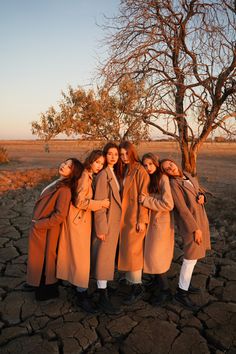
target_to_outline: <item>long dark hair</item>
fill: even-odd
[[[129,165],[130,170],[132,170],[137,162],[140,162],[135,146],[130,142],[128,141],[122,141],[119,145],[119,150],[123,149],[122,148],[126,150],[130,161]],[[128,166],[124,166],[124,164],[122,164],[120,169],[120,173],[123,178],[124,176],[125,171],[127,167]]]
[[[167,175],[170,178],[183,177],[183,172],[179,165],[173,160],[169,158],[165,158],[167,159],[163,159],[159,161],[159,163],[160,169],[162,173]],[[163,167],[163,163],[167,161],[169,161],[175,164],[177,167],[180,175],[178,176],[174,176],[167,174],[169,173],[165,171]]]
[[[92,150],[85,160],[83,166],[84,164],[84,169],[89,170],[87,171],[91,170],[91,166],[93,162],[95,162],[98,158],[102,157],[101,156],[105,158],[104,153],[102,150],[96,149],[98,150]]]
[[[147,153],[143,155],[142,160],[142,164],[144,164],[144,160],[146,159],[150,159],[156,167],[156,171],[154,173],[150,174],[149,173],[150,181],[148,189],[149,193],[159,193],[160,191],[160,181],[162,174],[162,173],[159,167],[159,161],[158,156],[153,154],[154,153]]]
[[[105,158],[107,155],[109,150],[113,148],[117,149],[118,155],[119,156],[119,148],[117,144],[113,142],[109,142],[103,147],[103,151]],[[114,166],[114,171],[117,177],[121,177],[120,174],[121,166],[121,162],[120,157],[119,157],[117,162]],[[105,161],[105,166],[107,166],[107,161]]]
[[[58,187],[63,186],[68,186],[71,190],[71,196],[72,194],[71,200],[73,205],[75,205],[75,203],[77,196],[77,187],[78,181],[80,178],[84,169],[84,167],[82,163],[76,158],[67,158],[65,161],[71,160],[72,161],[72,165],[71,174],[68,178],[65,178],[59,181],[57,185]]]

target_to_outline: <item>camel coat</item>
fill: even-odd
[[[57,273],[57,277],[61,279],[66,280],[75,285],[80,287],[87,288],[88,286],[90,270],[90,257],[91,235],[91,229],[92,219],[91,212],[102,208],[101,201],[92,199],[93,195],[92,184],[92,175],[85,169],[82,175],[78,182],[76,207],[71,204],[70,207],[66,222],[63,226],[60,237],[58,252]]]
[[[169,178],[165,175],[163,175],[160,180],[160,194],[154,194],[151,196],[146,196],[143,203],[144,206],[151,210],[149,217],[150,217],[147,233],[145,240],[144,255],[144,272],[151,274],[161,274],[166,272],[169,270],[173,256],[174,246],[174,224],[173,213],[169,212],[173,209],[174,205],[170,187]]]
[[[148,194],[149,175],[140,163],[136,163],[133,169],[127,173],[124,183],[122,197],[122,206],[121,229],[119,246],[118,269],[122,271],[135,271],[143,269],[143,247],[146,230],[143,232],[138,232],[136,228],[138,222],[148,224],[149,219],[148,216],[148,209],[146,208],[138,202],[138,197],[140,193]]]
[[[94,212],[94,224],[95,230],[92,249],[93,257],[93,273],[96,279],[101,280],[113,280],[114,276],[115,261],[116,251],[118,243],[120,229],[121,211],[121,199],[117,183],[114,175],[110,168],[106,167],[103,171],[101,171],[97,177],[96,182],[95,199],[99,200],[109,198],[110,202],[110,207],[108,210],[104,208]],[[105,242],[100,240],[96,237],[96,234],[105,234],[106,236]]]
[[[184,171],[184,175],[189,178],[192,184],[180,177],[176,178],[170,178],[170,184],[175,206],[174,211],[175,217],[175,221],[178,227],[179,232],[183,239],[184,255],[184,259],[195,260],[205,257],[206,250],[211,249],[209,225],[204,205],[197,204],[197,193],[202,191],[199,186],[197,179]],[[203,241],[199,246],[194,240],[194,232],[198,229],[202,231]]]
[[[63,222],[65,222],[68,211],[71,198],[71,190],[66,186],[60,186],[54,184],[43,191],[35,205],[33,215],[33,219],[38,221],[36,223],[32,223],[29,235],[28,248],[27,280],[27,283],[33,286],[39,286],[42,274],[44,263],[45,261],[45,284],[52,284],[56,282],[56,263],[58,239]]]

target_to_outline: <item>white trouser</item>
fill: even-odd
[[[191,280],[194,267],[196,265],[197,261],[198,260],[191,260],[183,259],[183,261],[180,272],[179,281],[179,288],[186,291],[188,290]]]
[[[97,285],[98,289],[106,289],[107,287],[107,280],[97,280]]]
[[[132,284],[141,284],[142,282],[142,270],[138,270],[136,271],[130,271],[126,272],[125,277],[128,282]]]

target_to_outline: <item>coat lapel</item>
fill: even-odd
[[[124,197],[130,188],[131,186],[136,173],[137,173],[139,167],[138,163],[132,170],[133,171],[128,171],[127,175],[126,176],[125,182],[123,190],[123,199]]]
[[[114,197],[119,205],[121,206],[121,199],[120,195],[116,182],[112,173],[112,172],[108,166],[106,169],[107,176],[108,178],[108,182],[111,187],[112,192]]]
[[[55,193],[55,192],[57,189],[57,183],[53,185],[45,190],[39,197],[37,201],[38,202],[42,199],[51,194]]]
[[[197,195],[198,191],[198,186],[197,188],[196,183],[194,179],[192,178],[191,174],[190,174],[186,172],[184,172],[184,176],[185,174],[187,178],[188,177],[191,183],[190,183],[186,180],[180,180],[182,181],[182,185],[192,193],[195,195]]]

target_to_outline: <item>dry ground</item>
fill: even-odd
[[[27,292],[24,288],[28,249],[27,245],[29,228],[33,206],[41,190],[56,173],[56,167],[63,159],[73,156],[83,159],[90,150],[99,147],[98,143],[91,142],[59,141],[50,142],[50,153],[44,152],[44,143],[37,141],[0,141],[0,146],[4,146],[10,155],[10,164],[0,165],[0,300],[0,354],[51,354],[92,353],[103,354],[216,354],[236,354],[236,306],[235,302],[236,284],[236,242],[235,238],[236,228],[236,186],[235,182],[236,166],[236,144],[217,143],[205,144],[199,155],[198,162],[198,171],[202,184],[214,193],[214,197],[208,199],[206,206],[211,228],[212,249],[204,259],[199,261],[194,271],[193,285],[201,287],[202,291],[201,295],[191,295],[201,308],[196,314],[186,310],[172,301],[163,307],[155,307],[149,304],[150,289],[146,291],[147,298],[130,307],[122,306],[122,300],[128,289],[127,285],[116,281],[112,283],[111,292],[112,300],[124,310],[118,317],[101,314],[90,316],[79,307],[74,289],[69,284],[61,284],[60,289],[60,299],[40,304],[35,301],[33,293]],[[176,144],[167,142],[142,143],[139,147],[140,155],[148,151],[157,153],[161,158],[170,157],[179,161],[180,153]],[[181,241],[176,233],[175,255],[168,276],[172,293],[175,291],[182,259]],[[96,302],[96,292],[91,294]]]

